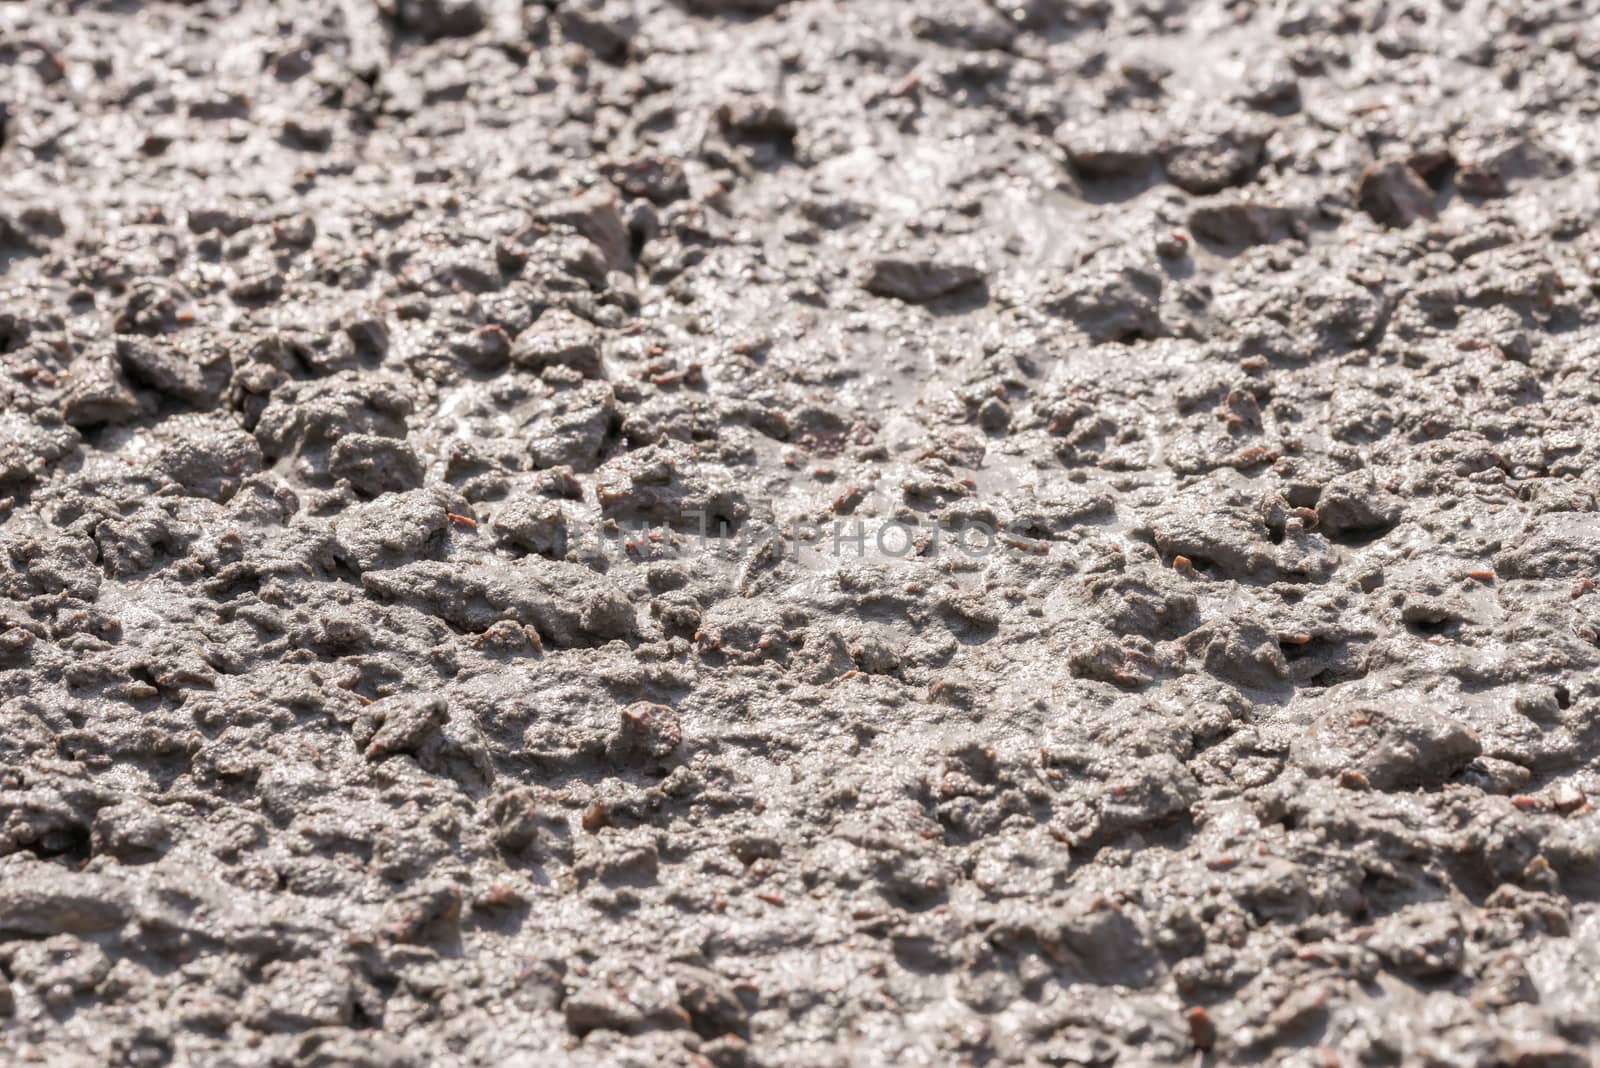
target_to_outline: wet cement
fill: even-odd
[[[155,3],[37,0],[0,7],[0,515],[0,1050],[8,1063],[237,1066],[1181,1064],[1584,1066],[1599,1048],[1600,594],[1595,591],[1600,315],[1594,288],[1599,24],[1592,4],[1051,0],[658,0]],[[1005,532],[985,552],[953,547],[960,529]]]

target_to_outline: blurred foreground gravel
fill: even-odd
[[[1181,0],[210,0],[194,3],[25,0],[0,11],[0,1061],[68,1066],[254,1066],[1409,1065],[1582,1068],[1600,1048],[1600,590],[1599,301],[1600,11],[1591,3]]]

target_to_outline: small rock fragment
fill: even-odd
[[[116,343],[116,354],[128,376],[135,383],[197,408],[211,408],[227,388],[232,375],[232,367],[227,352],[213,340],[192,335],[178,335],[174,337],[149,338],[134,336],[121,336]]]
[[[682,732],[680,724],[668,706],[641,701],[628,706],[620,712],[618,729],[607,740],[607,756],[616,763],[636,765],[662,761],[669,757],[682,742]]]
[[[953,47],[972,49],[1004,49],[1010,46],[1016,37],[1017,29],[983,0],[941,0],[936,4],[926,6],[912,19],[911,30],[917,37]]]
[[[1371,477],[1343,476],[1329,483],[1321,492],[1316,507],[1317,528],[1331,540],[1338,542],[1364,542],[1385,534],[1398,524],[1403,514],[1403,504],[1400,498],[1376,485]]]
[[[490,525],[497,540],[501,545],[556,559],[562,558],[566,554],[568,529],[566,516],[559,504],[548,499],[518,500],[510,502],[496,513]]]
[[[1070,164],[1082,177],[1094,180],[1141,177],[1149,173],[1154,164],[1159,146],[1159,138],[1150,121],[1137,116],[1120,115],[1113,118],[1093,121],[1070,121],[1057,128],[1053,137],[1065,150]]]
[[[404,943],[422,943],[450,938],[459,926],[462,901],[461,891],[451,884],[425,884],[394,899],[385,910],[384,934],[394,941]]]
[[[1595,572],[1600,558],[1600,534],[1591,515],[1553,513],[1534,517],[1494,558],[1494,569],[1501,578],[1533,580],[1555,578],[1580,581]]]
[[[49,470],[50,466],[77,447],[81,436],[69,426],[41,424],[20,413],[0,412],[0,487],[29,482]]]
[[[1195,194],[1211,194],[1247,182],[1260,165],[1266,140],[1265,133],[1243,126],[1220,131],[1202,130],[1191,136],[1181,137],[1165,151],[1163,163],[1169,180],[1184,191]]]
[[[688,8],[696,13],[707,15],[741,14],[758,15],[770,14],[782,7],[788,0],[688,0]]]
[[[592,324],[562,309],[551,309],[515,338],[510,355],[513,363],[536,371],[554,365],[570,367],[591,378],[601,377],[600,331]]]
[[[42,941],[25,943],[17,949],[10,962],[10,972],[15,979],[36,991],[45,1002],[56,1009],[64,1008],[79,996],[92,990],[110,972],[110,962],[104,951],[95,943],[83,940],[72,934],[56,934]]]
[[[1362,210],[1378,222],[1389,227],[1405,227],[1420,218],[1433,217],[1433,194],[1425,182],[1406,162],[1399,160],[1385,160],[1370,165],[1362,172],[1357,200]]]
[[[707,969],[685,965],[678,969],[674,980],[682,1008],[688,1014],[691,1027],[703,1037],[710,1038],[747,1032],[748,1023],[747,1013],[731,984],[715,973]]]
[[[1295,741],[1291,753],[1295,762],[1313,776],[1338,776],[1348,768],[1360,772],[1375,790],[1397,790],[1438,785],[1460,771],[1482,752],[1482,745],[1471,731],[1427,700],[1396,693],[1378,698],[1337,704],[1324,713],[1305,735]]]
[[[417,752],[432,734],[448,721],[448,712],[444,700],[439,698],[392,698],[371,709],[373,713],[382,717],[380,725],[365,748],[366,760],[378,762],[396,754]]]
[[[494,838],[497,845],[508,852],[517,852],[527,848],[535,840],[538,830],[536,801],[532,791],[524,786],[508,786],[497,790],[488,803],[488,813],[495,822]]]
[[[564,4],[555,13],[564,38],[584,45],[604,61],[617,62],[625,57],[630,42],[638,30],[638,20],[630,5],[609,0],[581,0],[581,2]]]
[[[1287,208],[1248,199],[1228,199],[1200,205],[1191,212],[1188,221],[1188,229],[1200,239],[1223,246],[1242,247],[1276,242],[1291,236],[1297,224],[1294,214]]]
[[[228,419],[211,415],[187,414],[165,421],[160,429],[168,436],[160,448],[153,465],[156,472],[194,495],[220,501],[230,499],[243,478],[262,470],[262,451],[253,436],[241,430]]]
[[[1117,342],[1122,343],[1161,336],[1167,332],[1160,313],[1160,301],[1163,285],[1160,275],[1142,267],[1130,265],[1119,268],[1094,271],[1070,281],[1062,293],[1044,306],[1047,312],[1070,320],[1095,343]]]
[[[335,524],[340,556],[359,572],[395,566],[431,553],[432,549],[442,543],[448,522],[447,514],[441,502],[427,490],[417,490],[406,493],[386,494],[371,502],[353,509]]]
[[[1455,973],[1461,968],[1464,958],[1465,933],[1460,919],[1449,904],[1429,904],[1416,906],[1389,917],[1379,924],[1369,944],[1394,969],[1412,978],[1427,979]]]
[[[486,18],[477,0],[398,0],[395,10],[396,19],[400,26],[430,41],[443,38],[472,36],[482,30],[486,24]]]
[[[619,200],[615,192],[597,190],[573,199],[551,205],[538,213],[539,222],[570,226],[597,247],[609,267],[615,270],[625,270],[632,262],[628,230],[621,216]]]
[[[371,496],[416,488],[421,485],[423,477],[422,466],[415,453],[404,440],[378,435],[353,434],[340,437],[329,452],[329,472],[333,477],[348,479],[358,492]]]
[[[1200,1050],[1209,1050],[1214,1046],[1217,1036],[1216,1026],[1203,1006],[1195,1006],[1184,1013],[1193,1046]]]
[[[91,833],[91,848],[94,853],[114,856],[126,863],[143,863],[157,859],[167,848],[172,838],[171,823],[155,807],[144,802],[129,801],[101,809],[96,813]]]
[[[874,261],[864,285],[865,290],[875,295],[915,304],[922,304],[977,288],[984,280],[984,272],[970,265],[943,263],[931,260],[886,258]]]
[[[630,197],[646,199],[657,205],[663,206],[689,195],[688,180],[681,163],[669,157],[654,155],[645,155],[607,166],[606,178]]]
[[[120,364],[113,355],[92,350],[94,354],[74,362],[72,384],[62,405],[62,418],[68,424],[81,430],[109,424],[114,425],[132,419],[140,410],[139,401],[126,381]]]

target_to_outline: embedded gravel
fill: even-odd
[[[1420,1065],[1578,1068],[1600,1055],[1600,464],[1599,11],[1590,0],[271,0],[30,0],[0,6],[0,1049],[6,1064],[180,1066]]]

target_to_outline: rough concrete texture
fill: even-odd
[[[28,0],[0,5],[0,498],[0,1058],[9,1064],[182,1066],[1190,1064],[1580,1066],[1600,1050],[1600,675],[1597,185],[1600,18],[1589,0],[550,0]],[[914,552],[829,545],[833,521],[920,528]],[[934,523],[1007,528],[1004,551],[964,554],[936,544]],[[811,524],[822,532],[796,560],[782,537]]]

